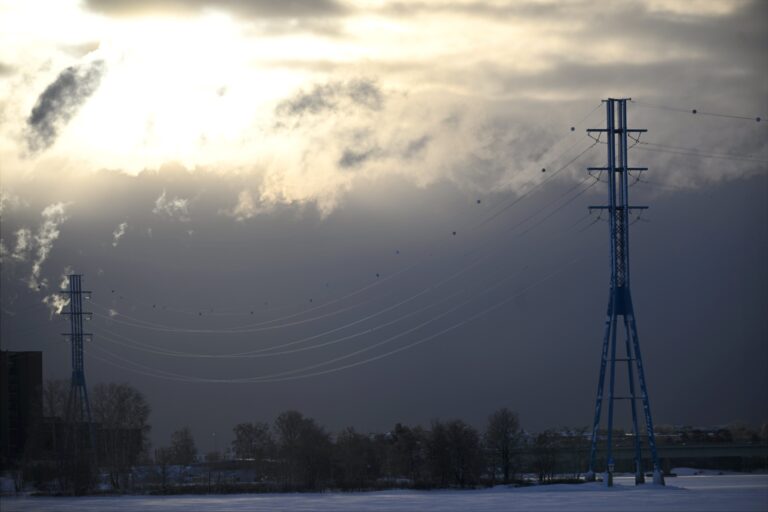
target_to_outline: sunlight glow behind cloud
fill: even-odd
[[[92,1],[11,3],[0,7],[0,62],[3,66],[0,147],[5,182],[57,168],[77,173],[114,169],[134,175],[175,161],[185,167],[228,175],[251,174],[252,209],[238,196],[220,210],[242,219],[273,204],[312,201],[326,214],[355,183],[385,175],[407,176],[418,186],[446,179],[483,191],[524,187],[531,179],[521,173],[547,146],[560,125],[565,130],[586,106],[608,95],[669,96],[670,86],[685,82],[704,84],[698,94],[717,108],[723,88],[754,72],[755,53],[741,52],[738,60],[722,57],[738,49],[738,41],[710,34],[711,27],[738,32],[743,37],[760,37],[763,26],[746,24],[757,7],[743,1],[618,3],[599,8],[581,0],[569,2],[292,2],[288,5],[266,0],[250,3]],[[53,117],[33,156],[21,151],[25,123],[46,91],[54,90],[67,71],[103,61],[105,70],[97,87],[88,88],[83,95],[62,96],[66,125]],[[753,105],[765,88],[758,79],[738,99]],[[355,98],[352,84],[376,84],[375,96]],[[597,34],[592,29],[597,20],[606,28]],[[521,143],[527,132],[541,135]],[[318,27],[332,22],[333,30]]]

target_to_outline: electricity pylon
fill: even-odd
[[[591,443],[588,479],[594,481],[599,429],[604,393],[604,388],[607,366],[609,371],[606,453],[606,469],[604,481],[608,486],[612,486],[614,469],[613,446],[614,403],[618,400],[628,400],[631,407],[635,454],[634,458],[635,482],[639,484],[645,481],[642,463],[641,435],[638,426],[637,399],[641,400],[645,421],[646,434],[652,458],[654,483],[664,484],[663,476],[659,463],[647,388],[630,288],[629,253],[629,217],[631,211],[647,209],[647,206],[630,206],[628,197],[630,171],[642,172],[648,169],[640,167],[628,167],[628,147],[629,133],[645,133],[646,129],[628,129],[627,124],[627,99],[608,99],[604,101],[606,108],[606,129],[587,129],[589,133],[605,134],[607,146],[607,167],[592,167],[588,170],[608,173],[608,206],[589,206],[590,210],[607,210],[610,238],[611,281],[602,348],[601,359]],[[627,362],[628,393],[620,396],[615,393],[616,361]],[[625,342],[625,357],[617,358],[618,317],[622,318]],[[636,395],[635,368],[640,389],[640,397]]]
[[[72,452],[69,456],[78,455],[84,450],[90,450],[91,457],[95,457],[95,443],[91,413],[85,377],[83,345],[85,338],[93,335],[84,332],[83,323],[83,318],[89,318],[92,313],[83,311],[83,297],[89,298],[91,292],[82,290],[81,275],[73,274],[68,276],[68,289],[60,291],[69,296],[69,311],[61,313],[70,316],[70,332],[62,334],[70,338],[71,344],[71,363],[72,369],[70,389],[67,403],[65,420],[68,426],[67,450]]]

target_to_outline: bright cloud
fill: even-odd
[[[116,248],[121,238],[125,234],[127,226],[127,222],[121,222],[113,232],[113,237],[112,246]]]
[[[762,61],[766,28],[765,2],[655,0],[646,3],[618,2],[602,5],[584,1],[378,2],[181,2],[71,1],[58,2],[51,14],[62,23],[43,22],[26,2],[0,10],[0,62],[2,66],[0,146],[4,180],[65,167],[86,173],[108,168],[136,175],[174,161],[189,169],[226,176],[251,175],[247,193],[235,192],[236,206],[219,205],[220,210],[242,220],[276,204],[313,203],[327,214],[350,189],[388,174],[406,177],[419,187],[447,179],[474,191],[524,190],[534,177],[526,174],[590,107],[606,96],[627,96],[688,107],[693,95],[679,84],[697,84],[694,99],[712,111],[749,112],[765,110],[768,93]],[[767,138],[745,124],[726,131],[708,128],[687,143],[717,151],[730,147],[763,158],[768,150]],[[744,165],[727,173],[705,161],[696,175],[674,179],[689,184],[754,173],[758,165]],[[162,193],[152,210],[157,214],[188,221],[189,200]],[[652,128],[656,141],[686,133],[673,119]],[[675,163],[675,155],[653,155],[661,163]],[[603,29],[594,31],[597,18]]]
[[[67,204],[60,202],[46,207],[42,212],[43,221],[34,237],[34,243],[35,247],[32,265],[31,273],[27,281],[30,288],[35,290],[47,286],[47,281],[41,278],[42,267],[49,255],[53,247],[53,243],[57,240],[60,235],[60,227],[67,219],[66,210]]]
[[[164,215],[178,220],[184,222],[189,221],[188,210],[189,199],[187,199],[176,197],[168,198],[164,189],[160,196],[156,200],[152,212],[159,215]]]
[[[42,299],[42,303],[48,306],[50,311],[50,315],[51,319],[55,314],[61,314],[64,308],[69,305],[70,299],[63,295],[54,293],[46,296]]]

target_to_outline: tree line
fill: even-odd
[[[200,456],[190,427],[182,427],[171,434],[168,444],[150,450],[150,408],[143,394],[127,383],[99,384],[92,389],[91,400],[95,446],[88,448],[84,426],[74,428],[65,421],[69,384],[65,381],[46,381],[43,392],[43,420],[35,429],[20,461],[4,461],[5,468],[14,470],[19,490],[29,481],[40,491],[52,493],[84,494],[105,486],[116,492],[295,491],[329,489],[354,490],[392,488],[469,488],[496,484],[523,483],[523,476],[543,482],[568,479],[578,481],[588,465],[589,433],[586,427],[548,430],[531,435],[522,430],[518,415],[507,407],[493,411],[479,429],[459,419],[432,421],[428,427],[398,424],[384,433],[362,433],[350,427],[334,433],[294,409],[281,413],[270,423],[259,421],[239,423],[232,428],[233,440],[223,453],[210,452]],[[764,425],[760,433],[740,424],[730,429],[710,431],[658,428],[660,444],[706,439],[764,443],[768,438],[768,427]],[[633,440],[615,430],[616,446]],[[201,485],[201,475],[207,473],[207,485]]]
[[[399,423],[387,433],[363,434],[350,427],[334,434],[300,412],[291,410],[283,412],[270,424],[263,422],[246,422],[235,425],[228,460],[217,454],[208,454],[204,459],[220,468],[231,467],[246,469],[256,487],[274,490],[364,489],[392,487],[430,488],[435,487],[473,487],[483,484],[512,482],[518,475],[520,464],[515,452],[521,441],[522,432],[517,414],[503,407],[489,416],[486,429],[481,432],[461,420],[433,421],[429,428],[407,426]],[[190,430],[186,427],[172,433],[170,446],[155,451],[155,463],[161,467],[190,465],[199,458]]]

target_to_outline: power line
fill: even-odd
[[[473,296],[439,314],[424,321],[415,326],[399,332],[365,348],[353,352],[348,354],[298,369],[289,370],[261,377],[252,377],[236,379],[216,379],[224,382],[229,381],[245,381],[262,380],[266,378],[280,377],[314,369],[331,364],[340,360],[343,360],[358,354],[366,352],[384,344],[390,343],[425,326],[433,323],[440,319],[445,317],[471,302],[476,297]],[[500,280],[495,280],[494,284],[479,294],[487,293],[501,286],[512,277],[508,276]],[[164,373],[181,377],[189,378],[189,376],[167,372],[162,372]],[[134,362],[136,365],[147,367]]]
[[[275,346],[244,352],[216,355],[218,354],[194,354],[186,352],[174,351],[165,349],[159,350],[155,347],[149,346],[119,335],[116,336],[131,343],[144,347],[143,351],[156,353],[168,356],[192,357],[227,358],[244,356],[249,357],[253,353],[253,357],[259,357],[259,354],[306,342],[333,333],[375,317],[406,303],[432,289],[437,289],[445,283],[459,276],[478,264],[491,254],[486,253],[471,264],[448,277],[411,297],[385,309],[339,327],[297,340]],[[535,225],[529,228],[526,232],[541,224],[598,182],[598,180],[592,176],[588,176],[543,208],[534,213],[535,215],[580,186],[591,177],[594,179],[593,183],[572,197],[549,215],[542,219]],[[275,352],[265,355],[268,356],[292,353],[329,345],[366,334],[392,324],[394,321],[340,338],[297,350]],[[109,341],[120,345],[129,346],[119,341],[110,339]],[[412,316],[414,314],[409,314],[399,317],[396,321]],[[480,247],[470,251],[469,255],[485,247]]]
[[[341,329],[339,328],[278,345],[245,352],[225,354],[205,354],[160,350],[106,330],[107,333],[130,342],[124,343],[105,336],[100,338],[116,344],[140,351],[147,352],[159,355],[188,358],[230,359],[274,357],[318,349],[352,339],[367,335],[411,317],[448,301],[461,293],[461,290],[450,294],[436,301],[409,312],[394,319],[345,336],[336,338],[316,344],[293,349],[285,349],[285,347],[298,345],[321,337]]]
[[[278,319],[230,328],[214,329],[201,329],[181,328],[138,319],[123,313],[118,313],[118,316],[127,318],[128,321],[99,314],[100,318],[106,318],[112,322],[136,328],[165,332],[196,334],[210,334],[214,333],[231,334],[266,331],[303,324],[320,319],[327,318],[360,306],[359,302],[335,311],[296,321],[275,325],[267,325],[279,320]],[[475,226],[478,227],[496,218],[502,213],[533,193],[537,188],[553,179],[561,172],[580,158],[597,144],[593,143],[557,169],[552,174],[549,178],[538,184],[500,211]],[[531,215],[514,225],[512,230],[549,207],[562,196],[581,186],[584,180],[581,181],[553,201],[546,204]],[[356,291],[312,309],[316,310],[331,304],[356,295],[378,284],[377,282]],[[559,211],[582,193],[581,192],[533,226],[536,227]],[[391,279],[423,263],[419,261],[389,277]],[[303,314],[310,310],[283,317],[283,319],[294,318]],[[96,304],[103,309],[108,310],[106,306]]]
[[[551,181],[564,170],[588,151],[593,146],[590,146],[561,166],[553,172],[549,173],[545,179],[539,182],[520,196],[516,197],[511,203],[501,206],[501,209],[478,223],[470,226],[466,230],[473,230],[494,220],[547,183]],[[424,261],[418,261],[386,278],[365,286],[346,295],[323,304],[303,311],[261,323],[247,325],[247,327],[255,327],[259,325],[275,322],[285,319],[294,318],[315,310],[337,303],[348,298],[403,274],[422,264]],[[564,141],[575,131],[576,127],[580,125],[590,117],[602,106],[600,102],[588,112],[576,123],[570,127],[570,132],[557,143]],[[203,316],[201,311],[186,311],[182,309],[162,306],[162,309],[197,316]],[[549,160],[554,162],[578,145],[579,141],[576,142],[554,157]],[[134,319],[137,323],[144,323],[158,327],[174,328],[175,327]],[[441,237],[441,241],[445,244],[445,240]],[[122,314],[125,318],[128,315]],[[215,316],[214,312],[210,314]],[[232,314],[227,316],[236,316]]]
[[[544,180],[540,181],[527,191],[519,196],[513,201],[505,206],[497,212],[473,226],[473,229],[480,227],[494,220],[502,214],[519,203],[541,187],[551,181],[568,167],[585,154],[597,144],[597,141],[583,150],[563,165],[558,168],[553,172]],[[570,146],[567,151],[576,146],[575,144]]]
[[[355,356],[391,342],[400,337],[448,315],[469,301],[463,303],[448,310],[442,314],[412,328],[352,353],[320,363],[299,369],[282,372],[266,376],[231,379],[211,379],[182,375],[155,369],[120,357],[100,349],[101,351],[144,369],[140,370],[123,366],[90,353],[88,355],[101,361],[126,370],[162,379],[186,382],[217,383],[260,383],[277,382],[302,379],[333,373],[373,362],[396,354],[427,342],[473,321],[499,308],[534,288],[551,279],[581,259],[580,257],[573,260],[514,294],[508,296],[504,299],[463,320],[456,322],[437,332],[385,353],[338,367],[301,374],[302,371],[313,370]],[[491,289],[499,287],[508,277],[494,285]]]
[[[556,208],[547,215],[521,233],[520,236],[523,236],[556,214],[583,194],[600,182],[600,179],[593,178],[592,182]],[[569,189],[569,193],[582,185],[592,176],[588,176],[576,184],[578,186]]]
[[[285,347],[292,346],[316,339],[326,335],[334,333],[361,323],[381,315],[396,308],[408,303],[425,294],[435,290],[444,284],[461,275],[480,263],[486,256],[479,258],[470,265],[437,283],[393,305],[338,327],[296,340],[275,346],[243,352],[219,355],[197,354],[193,354],[182,352],[170,351],[165,355],[174,355],[182,357],[232,358],[235,357],[249,357],[254,354],[258,354]],[[365,330],[352,336],[343,337],[343,339],[348,339],[378,330],[384,326],[377,326]],[[427,308],[423,308],[399,317],[396,321],[407,318]],[[444,299],[430,305],[442,303]],[[393,322],[391,322],[383,325],[389,325]],[[452,298],[454,294],[447,297]]]
[[[636,149],[647,151],[672,154],[690,157],[697,157],[714,159],[738,161],[756,163],[764,163],[768,164],[768,160],[747,156],[741,156],[725,154],[721,154],[702,152],[697,150],[687,151],[678,150],[670,148],[666,148],[662,145],[657,144],[651,145],[650,143],[640,142]]]
[[[758,123],[762,121],[761,116],[749,116],[714,112],[702,111],[696,108],[687,109],[683,108],[657,104],[634,100],[629,100],[634,104],[644,107],[689,114],[694,115],[707,116],[743,120],[758,122]]]

